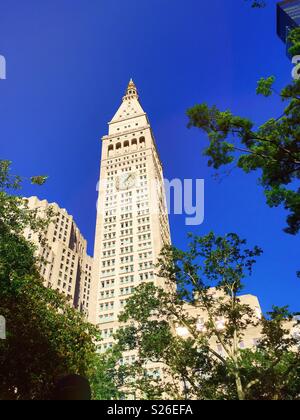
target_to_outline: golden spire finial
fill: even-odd
[[[131,78],[128,85],[124,99],[138,98],[138,94],[136,86],[132,78]]]

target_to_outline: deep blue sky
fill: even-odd
[[[285,56],[285,48],[276,35],[275,1],[270,0],[266,10],[253,10],[242,0],[177,1],[165,0],[87,0],[0,0],[0,53],[7,59],[7,81],[0,81],[0,157],[13,161],[15,172],[23,175],[48,174],[50,178],[46,186],[40,188],[26,187],[23,193],[55,201],[73,215],[89,244],[89,252],[93,249],[95,220],[96,186],[99,170],[101,136],[107,133],[107,123],[115,113],[130,77],[134,78],[140,92],[142,105],[150,117],[165,170],[165,176],[169,178],[204,178],[206,183],[205,223],[198,228],[185,227],[184,216],[170,216],[173,243],[183,249],[186,245],[186,233],[190,231],[202,235],[213,229],[218,235],[233,231],[264,249],[264,253],[255,268],[253,276],[247,280],[247,291],[258,295],[265,311],[273,304],[280,305],[290,304],[293,310],[299,310],[300,280],[296,279],[295,273],[299,268],[299,239],[282,233],[286,215],[283,209],[271,209],[266,206],[262,189],[257,184],[258,174],[246,175],[237,171],[219,183],[212,178],[213,170],[208,168],[201,150],[207,139],[199,131],[186,129],[185,110],[196,103],[207,102],[262,122],[269,117],[280,114],[282,106],[277,99],[268,100],[255,95],[256,81],[262,76],[276,75],[278,88],[290,81],[292,65]]]

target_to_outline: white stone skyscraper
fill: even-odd
[[[109,133],[102,138],[102,152],[94,256],[94,273],[92,283],[90,315],[90,321],[100,326],[104,340],[104,349],[110,347],[112,343],[111,335],[118,326],[118,315],[126,305],[126,301],[136,286],[146,281],[153,281],[157,285],[162,285],[162,279],[156,278],[154,266],[163,246],[170,243],[170,234],[162,166],[158,153],[153,134],[148,118],[141,105],[135,84],[131,79],[121,105],[109,125]]]
[[[34,244],[37,248],[36,253],[37,257],[43,258],[44,262],[39,264],[40,273],[44,280],[45,286],[56,290],[66,295],[74,307],[88,315],[92,274],[93,258],[87,255],[87,243],[76,224],[73,217],[64,209],[59,207],[56,203],[50,203],[46,200],[40,200],[36,197],[31,197],[26,199],[29,209],[38,211],[40,217],[47,217],[47,211],[51,208],[55,214],[45,233],[45,237],[46,243],[40,240],[40,235],[31,231],[31,229],[27,227],[24,232],[25,238]]]

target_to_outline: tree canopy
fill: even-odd
[[[64,296],[53,290],[44,287],[38,268],[39,261],[36,256],[34,245],[26,241],[23,235],[24,228],[29,227],[40,236],[40,241],[44,240],[44,232],[51,218],[51,211],[48,215],[50,219],[39,217],[38,211],[29,209],[26,202],[23,198],[12,194],[11,191],[19,190],[22,185],[22,179],[18,176],[11,175],[11,163],[6,161],[0,161],[0,314],[6,318],[6,340],[0,340],[0,399],[50,399],[55,384],[62,376],[70,374],[78,374],[89,376],[95,362],[96,340],[100,339],[97,329],[85,321],[82,315],[72,308]],[[29,179],[33,184],[42,185],[47,177],[33,177]]]
[[[240,168],[246,173],[260,171],[259,184],[264,188],[267,204],[271,207],[282,205],[288,211],[286,232],[290,234],[297,234],[300,229],[300,190],[299,186],[300,170],[300,80],[294,80],[279,93],[282,102],[286,104],[282,114],[266,121],[257,127],[254,122],[247,118],[235,115],[230,110],[222,111],[215,105],[211,106],[205,103],[195,105],[186,112],[189,119],[188,127],[197,127],[208,136],[208,145],[204,150],[204,155],[209,156],[208,165],[218,170],[221,166],[228,165]],[[269,97],[276,92],[274,88],[275,76],[263,78],[258,82],[257,93]],[[290,32],[289,39],[292,44],[290,51],[294,54],[300,49],[300,28]]]
[[[257,313],[256,309],[241,298],[245,277],[251,273],[256,260],[263,252],[259,247],[248,248],[245,241],[241,239],[234,233],[220,237],[212,233],[202,237],[192,237],[188,251],[184,252],[172,247],[165,247],[161,255],[158,266],[158,275],[165,280],[167,289],[156,287],[151,282],[140,285],[129,299],[120,320],[124,325],[117,334],[119,351],[136,353],[136,359],[123,370],[127,392],[147,399],[158,398],[192,399],[299,399],[298,375],[300,364],[298,342],[290,334],[292,319],[286,308],[274,308],[267,318]],[[249,328],[256,329],[258,341],[254,346],[244,348],[241,344],[247,335]]]

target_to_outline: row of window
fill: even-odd
[[[141,152],[136,154],[135,154],[132,156],[125,156],[122,158],[117,158],[110,160],[107,161],[107,165],[110,165],[114,163],[115,162],[127,161],[133,158],[137,158],[139,156],[145,156],[146,154],[146,152]],[[136,161],[132,160],[130,160],[132,161],[127,163],[133,163]]]
[[[115,269],[113,268],[114,269],[109,269],[103,270],[101,271],[101,275],[102,279],[104,277],[111,277],[115,275]]]
[[[131,146],[132,147],[136,146],[136,148],[139,143],[140,147],[145,147],[146,143],[145,137],[141,137],[140,136],[139,141],[135,138],[130,141],[128,140],[124,141],[123,144],[120,142],[118,142],[115,146],[111,144],[111,145],[108,146],[108,156],[110,157],[113,152],[114,154],[114,151],[119,152],[121,152],[122,148],[126,150],[123,151],[126,153],[130,147]]]
[[[116,252],[116,250],[114,249],[110,249],[112,250],[104,251],[103,250],[102,256],[103,258],[107,258],[110,257],[115,256]]]
[[[151,268],[153,268],[153,261],[146,261],[144,262],[139,264],[139,269],[140,271],[143,270]]]
[[[99,309],[101,312],[106,311],[113,310],[114,308],[114,302],[107,302],[99,305]]]
[[[108,163],[106,167],[107,170],[111,170],[119,168],[123,166],[129,165],[133,165],[142,162],[142,161],[148,159],[145,157],[146,156],[133,159],[132,160],[132,156],[127,156],[127,161],[116,163],[118,159],[113,162],[110,164]],[[145,155],[145,151],[144,153],[140,153],[140,155]]]
[[[129,266],[124,266],[120,267],[120,274],[130,273],[134,272],[134,265],[127,265]]]
[[[114,291],[113,290],[109,290],[103,291],[103,289],[113,289],[115,286],[115,279],[109,279],[105,280],[101,280],[100,285],[100,289],[102,289],[102,291],[100,294],[101,299],[103,298],[107,298],[107,296],[114,295]],[[139,281],[145,281],[154,279],[154,273],[152,270],[148,272],[139,273],[138,278]],[[120,284],[127,284],[134,283],[135,279],[133,274],[130,274],[121,276],[120,277]],[[148,265],[148,268],[152,266],[152,263]]]
[[[133,252],[133,246],[125,246],[127,247],[122,247],[120,250],[120,254],[125,254]]]
[[[106,290],[108,291],[104,291],[100,293],[100,299],[106,299],[113,298],[115,294],[114,290]]]
[[[101,314],[99,317],[100,324],[102,322],[111,322],[115,320],[114,315],[114,313],[108,313],[104,314]]]
[[[62,279],[63,278],[65,282],[68,281],[70,285],[71,283],[72,285],[73,279],[73,278],[68,276],[68,274],[63,274],[63,272],[61,271],[59,271],[59,279]],[[70,272],[70,275],[73,275],[73,273],[71,274]],[[61,283],[61,280],[58,281]]]
[[[130,273],[134,271],[134,266],[132,265],[124,265],[120,267],[120,272],[121,274],[126,273]],[[113,267],[115,267],[116,260],[105,260],[107,261],[102,261],[102,268]],[[143,261],[145,262],[139,264],[139,270],[144,270],[145,268],[149,268],[153,266],[153,261]],[[120,261],[121,264],[125,264],[132,263],[134,259],[133,255],[129,255],[131,256],[121,258]],[[142,255],[138,258],[140,259],[144,258],[141,256],[145,256],[143,257],[148,259],[151,253],[149,252],[145,252],[147,253],[139,254]],[[108,270],[103,270],[102,273],[107,271]],[[71,276],[73,273],[73,271],[71,271]]]
[[[120,258],[120,263],[123,264],[129,263],[134,261],[134,256],[133,254],[131,255],[127,255],[123,257]],[[141,260],[152,258],[152,251],[148,251],[148,252],[139,253],[138,255],[138,259]],[[113,259],[102,261],[102,268],[114,266],[116,261],[114,258]],[[131,249],[131,253],[133,251],[133,247],[124,247],[126,248],[121,248],[129,252]],[[112,256],[102,253],[107,257]],[[113,252],[111,251],[106,251],[109,252]],[[115,254],[115,252],[112,253]]]
[[[146,241],[148,242],[140,242],[138,245],[138,249],[139,251],[148,249],[152,247],[152,245],[151,241]]]
[[[60,288],[62,285],[62,289],[64,290],[68,290],[69,293],[71,293],[72,289],[71,281],[70,280],[68,287],[66,282],[62,282],[61,280],[58,280],[57,284]]]
[[[109,328],[111,329],[103,329],[101,332],[101,334],[102,338],[106,339],[111,337],[112,336],[114,332],[113,328]]]
[[[130,166],[127,167],[123,168],[122,169],[118,171],[119,170],[109,171],[107,172],[107,176],[110,177],[109,180],[114,181],[113,175],[118,175],[118,172],[124,173],[125,172],[130,172],[134,169]],[[144,164],[139,164],[135,166],[136,171],[137,170],[140,170],[140,174],[142,174],[146,173],[146,167],[147,167],[146,163],[142,163]]]

